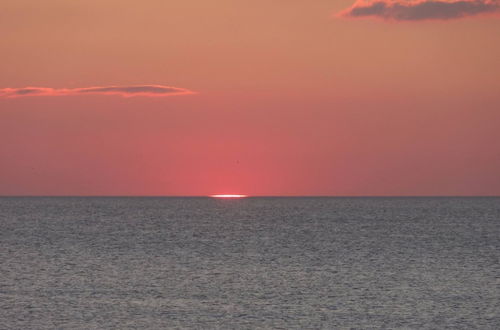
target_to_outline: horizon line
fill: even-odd
[[[500,195],[245,195],[245,198],[436,198],[440,197],[447,198],[477,198],[486,197],[499,198]],[[0,195],[0,198],[18,198],[22,197],[33,198],[62,198],[66,197],[71,198],[214,198],[213,195]]]

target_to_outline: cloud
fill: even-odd
[[[48,88],[36,87],[14,88],[8,88],[0,89],[0,98],[9,98],[33,96],[56,96],[79,95],[95,94],[106,95],[118,95],[124,97],[140,96],[155,97],[161,97],[177,95],[181,95],[194,94],[194,92],[186,89],[174,87],[157,85],[135,85],[131,86],[109,86],[99,87],[77,88]]]
[[[473,16],[497,13],[500,12],[500,0],[460,0],[456,1],[436,0],[419,0],[415,1],[395,0],[358,0],[349,8],[338,14],[339,17],[350,18],[380,18],[385,20],[402,21],[443,20],[458,19]]]

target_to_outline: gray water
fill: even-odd
[[[238,200],[218,200],[207,198],[0,198],[0,329],[114,329],[215,328],[244,329],[248,328],[305,329],[325,328],[500,329],[500,198],[253,198]]]

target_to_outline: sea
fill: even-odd
[[[306,197],[256,197],[237,199],[147,197],[0,197],[0,329],[324,329],[500,329],[500,198],[494,197],[358,197],[354,198]]]

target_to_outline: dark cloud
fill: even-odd
[[[139,96],[152,96],[157,97],[178,95],[193,94],[193,92],[186,89],[168,86],[154,85],[136,85],[132,86],[106,86],[102,87],[72,88],[73,89],[62,88],[58,89],[52,88],[29,87],[23,88],[8,88],[0,89],[0,97],[12,97],[35,96],[56,96],[75,95],[90,94],[113,95],[119,95],[124,97]]]
[[[178,94],[183,94],[189,91],[180,88],[163,86],[153,85],[141,85],[137,86],[129,86],[119,87],[115,86],[107,87],[100,87],[82,88],[77,90],[77,93],[92,93],[115,94],[120,94],[125,96],[140,95],[152,95],[156,96]]]
[[[394,1],[388,0],[373,0],[371,1],[358,1],[352,6],[339,14],[340,17],[355,18],[381,18],[386,20],[403,21],[438,20],[448,20],[486,14],[500,13],[500,1],[496,0],[464,0],[458,1],[430,0],[410,1],[398,0]]]
[[[24,96],[41,95],[49,95],[53,90],[49,88],[25,87],[27,88],[8,88],[0,89],[0,97],[20,97]]]

